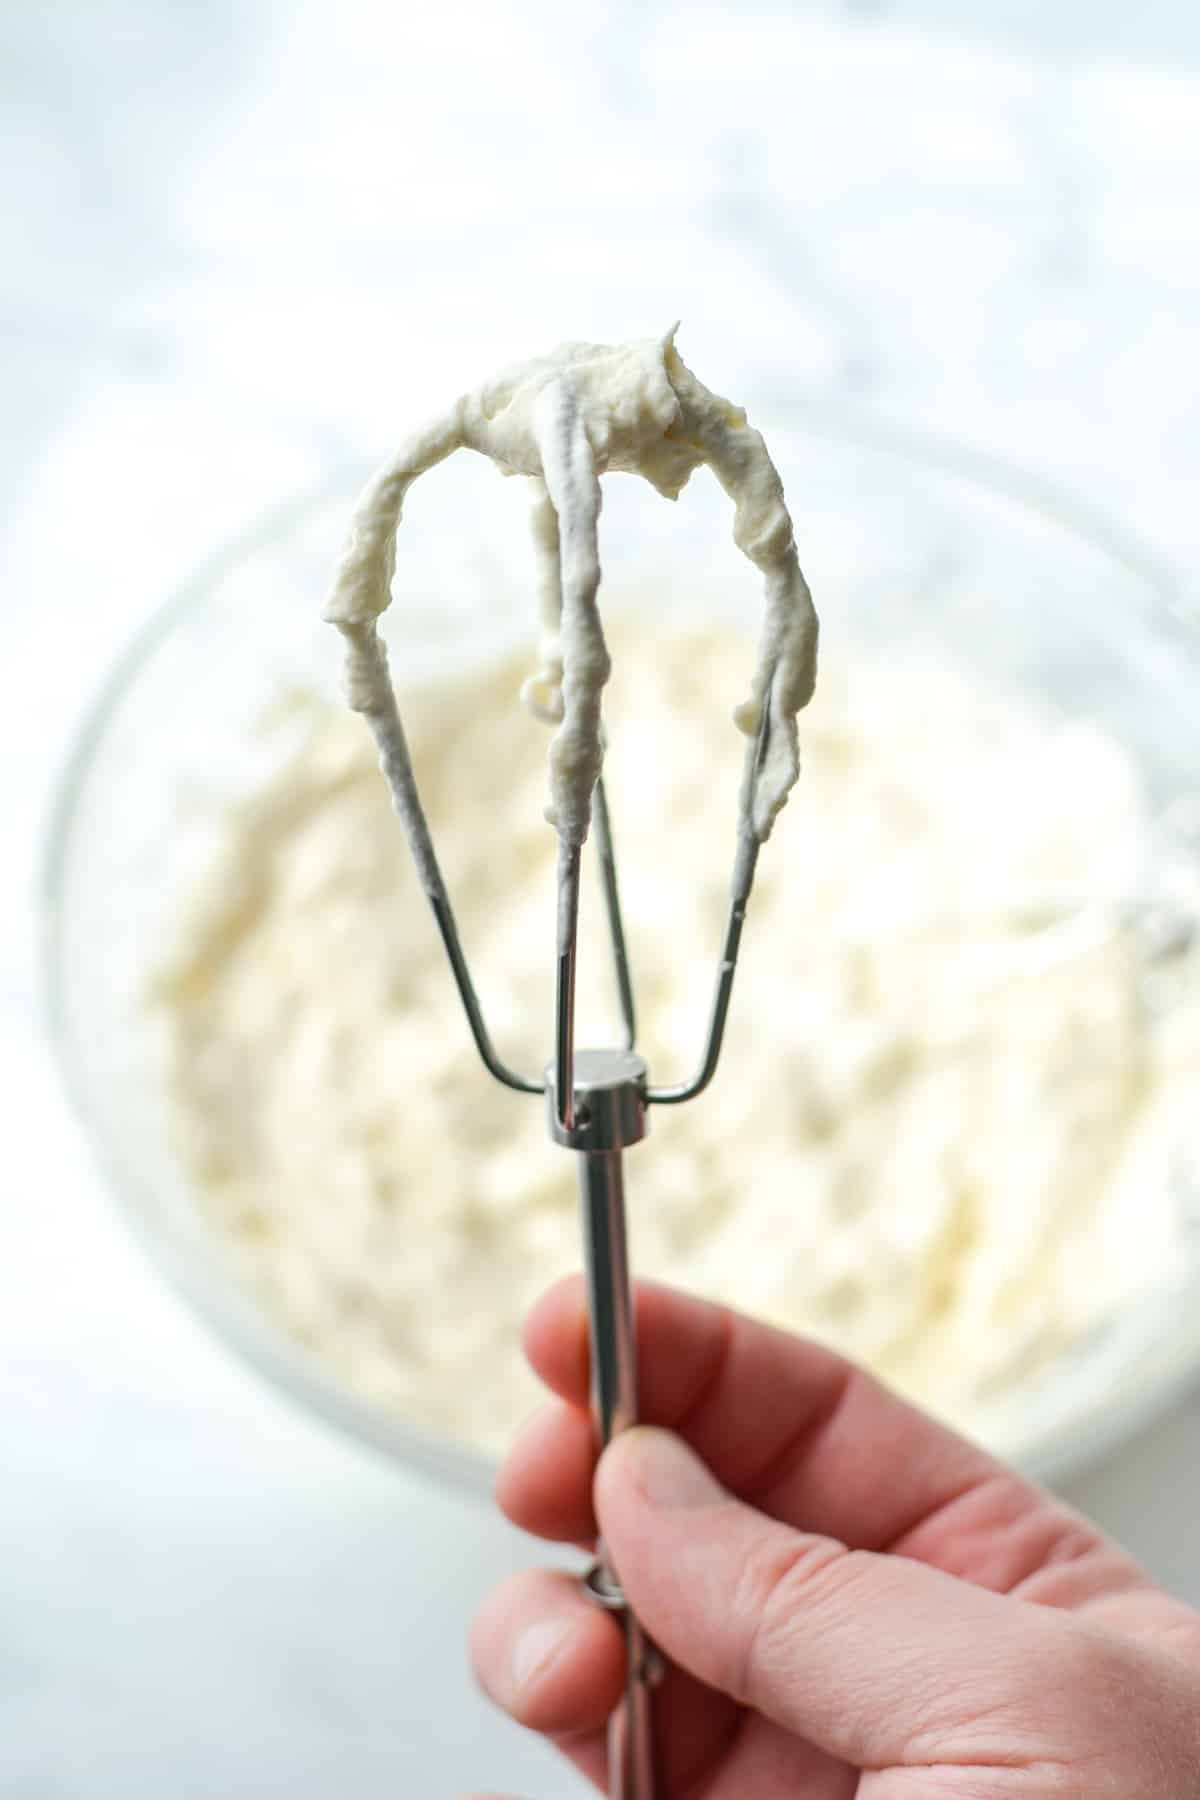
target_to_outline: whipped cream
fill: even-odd
[[[765,621],[749,698],[734,713],[741,731],[755,737],[766,705],[770,725],[752,796],[751,823],[758,840],[765,840],[799,773],[796,714],[811,698],[815,683],[818,624],[801,569],[781,484],[760,434],[749,425],[744,412],[709,391],[687,368],[674,345],[675,328],[664,336],[616,347],[573,343],[515,367],[455,401],[446,413],[417,432],[364,490],[324,615],[345,637],[347,698],[372,726],[384,769],[427,887],[433,884],[429,852],[418,825],[407,751],[376,621],[390,603],[397,532],[406,493],[416,479],[462,447],[488,456],[504,474],[527,476],[533,489],[532,524],[542,628],[539,669],[523,685],[522,694],[535,715],[559,726],[550,746],[548,818],[566,845],[582,845],[590,823],[592,792],[602,764],[601,695],[612,669],[598,609],[600,475],[618,470],[640,474],[667,498],[676,499],[696,468],[707,463],[734,503],[734,541],[764,575]]]
[[[651,1143],[626,1158],[635,1266],[830,1341],[930,1408],[988,1435],[994,1412],[1069,1346],[1153,1288],[1179,1255],[1178,1146],[1194,1137],[1197,1003],[1157,1006],[1154,981],[1180,992],[1192,957],[1155,966],[1121,900],[1139,892],[1146,828],[1133,767],[1105,736],[986,693],[951,673],[857,665],[849,677],[827,668],[806,722],[805,818],[782,822],[757,878],[730,1027],[747,1049],[726,1057],[703,1105],[655,1111]],[[520,1316],[550,1278],[579,1264],[571,1160],[547,1140],[541,1106],[497,1087],[481,1070],[365,733],[340,709],[298,698],[273,726],[277,771],[223,816],[220,848],[184,916],[156,988],[173,1140],[198,1201],[241,1280],[274,1319],[360,1396],[423,1426],[495,1448],[537,1398],[517,1348]],[[643,609],[615,635],[607,762],[646,1053],[656,1082],[686,1073],[701,1039],[727,895],[727,862],[711,826],[717,806],[733,821],[741,757],[714,710],[745,639],[723,628],[677,632]],[[406,691],[405,718],[467,949],[500,1051],[531,1067],[546,1060],[552,1017],[549,958],[555,840],[538,821],[545,751],[541,730],[511,701],[519,671],[511,663]],[[579,1002],[583,1041],[617,1041],[600,900],[585,883]]]

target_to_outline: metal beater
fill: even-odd
[[[465,954],[408,755],[390,758],[387,773],[420,878],[437,924],[476,1047],[488,1073],[511,1090],[544,1095],[550,1136],[576,1153],[590,1328],[592,1410],[599,1449],[638,1420],[637,1367],[624,1201],[623,1152],[646,1137],[652,1106],[683,1104],[699,1095],[714,1077],[722,1048],[742,932],[759,850],[752,824],[755,781],[767,753],[771,713],[768,694],[764,699],[757,737],[747,745],[737,811],[737,835],[728,912],[704,1049],[694,1075],[676,1086],[650,1086],[646,1063],[636,1052],[636,1020],[633,984],[622,918],[609,808],[602,775],[594,789],[594,826],[612,954],[626,1041],[620,1048],[575,1050],[575,988],[582,851],[560,846],[557,870],[557,968],[555,1054],[540,1079],[511,1070],[494,1047]],[[589,1597],[621,1619],[627,1651],[626,1694],[609,1727],[609,1793],[612,1800],[656,1800],[651,1692],[661,1674],[661,1662],[623,1596],[618,1575],[601,1547],[584,1581]],[[393,698],[394,718],[387,720],[392,743],[404,749],[403,727]]]
[[[775,761],[788,768],[794,741],[794,712],[809,696],[815,671],[815,614],[798,566],[780,483],[763,444],[738,410],[708,394],[676,356],[673,332],[631,350],[572,345],[462,400],[409,443],[362,500],[327,617],[346,640],[348,699],[370,724],[395,806],[441,936],[476,1047],[488,1073],[511,1090],[544,1096],[552,1140],[576,1152],[590,1329],[592,1412],[600,1450],[638,1417],[636,1350],[625,1221],[623,1153],[647,1135],[650,1107],[683,1104],[703,1092],[715,1073],[722,1048],[742,932],[761,842],[782,799]],[[636,435],[651,430],[657,460],[650,476],[663,493],[677,493],[693,467],[706,460],[738,503],[734,538],[767,577],[768,614],[775,620],[759,667],[756,734],[748,741],[739,793],[730,900],[707,1033],[695,1074],[676,1086],[652,1086],[637,1048],[634,990],[622,919],[611,823],[602,773],[591,788],[591,812],[625,1041],[619,1048],[575,1050],[575,994],[582,852],[587,825],[558,826],[555,1044],[553,1059],[536,1079],[511,1069],[496,1051],[469,968],[419,793],[376,619],[388,604],[394,534],[407,488],[417,476],[460,447],[480,450],[509,469],[540,477],[560,516],[549,537],[552,599],[571,592],[575,615],[602,645],[594,602],[600,574],[594,552],[600,470],[578,414],[574,381],[585,387],[596,370],[628,369],[631,355],[640,360],[639,400],[610,411],[603,422],[608,467],[637,468]],[[608,1728],[610,1800],[656,1800],[651,1692],[663,1665],[622,1594],[619,1576],[601,1544],[584,1584],[590,1597],[621,1620],[627,1651],[626,1693]],[[510,402],[523,385],[535,398],[525,419],[513,423]],[[559,563],[559,523],[570,576]],[[742,489],[750,478],[758,481],[753,500]],[[601,731],[596,697],[589,724]]]

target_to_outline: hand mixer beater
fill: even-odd
[[[590,1329],[592,1407],[599,1448],[637,1419],[636,1351],[625,1228],[622,1152],[647,1135],[649,1107],[688,1102],[708,1087],[720,1057],[744,920],[759,851],[799,771],[796,714],[811,696],[815,679],[817,624],[779,481],[762,439],[741,411],[703,388],[676,351],[672,333],[620,347],[572,344],[507,372],[456,403],[410,442],[371,483],[360,500],[325,615],[344,635],[348,700],[367,719],[480,1056],[491,1076],[517,1092],[544,1095],[551,1137],[577,1154]],[[699,464],[707,463],[735,504],[734,540],[765,575],[766,615],[750,699],[734,715],[748,739],[740,791],[729,908],[705,1043],[694,1075],[676,1085],[654,1086],[636,1049],[635,1008],[602,767],[601,693],[610,668],[598,609],[600,474],[618,469],[640,474],[673,499]],[[540,667],[522,691],[531,710],[559,727],[550,745],[550,821],[558,832],[554,1055],[540,1078],[517,1073],[502,1060],[487,1029],[425,816],[377,624],[391,597],[396,532],[405,493],[415,478],[461,447],[474,449],[533,485],[533,528],[543,621]],[[585,1581],[590,1598],[620,1618],[627,1645],[626,1694],[609,1727],[608,1780],[611,1800],[656,1800],[650,1693],[661,1667],[601,1546]],[[625,1038],[622,1048],[575,1050],[575,985],[582,851],[593,819]]]

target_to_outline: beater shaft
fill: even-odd
[[[592,1413],[598,1449],[637,1422],[637,1362],[624,1204],[623,1151],[646,1135],[646,1064],[631,1051],[596,1050],[576,1053],[569,1127],[562,1123],[564,1110],[551,1082],[557,1067],[547,1072],[548,1118],[553,1139],[577,1152],[581,1221],[588,1300]],[[619,1617],[626,1640],[626,1698],[610,1719],[608,1738],[608,1788],[610,1800],[654,1800],[657,1794],[651,1692],[661,1664],[625,1599],[617,1574],[600,1543],[586,1586],[593,1599]]]

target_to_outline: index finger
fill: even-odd
[[[641,1419],[684,1436],[724,1486],[777,1519],[865,1550],[900,1549],[925,1521],[977,1487],[999,1479],[1044,1506],[1044,1497],[1004,1470],[986,1453],[904,1402],[863,1371],[828,1349],[664,1286],[640,1282],[635,1295]],[[555,1285],[528,1315],[524,1346],[534,1370],[578,1414],[575,1428],[565,1416],[556,1428],[558,1453],[518,1454],[502,1476],[502,1504],[515,1520],[547,1534],[547,1522],[560,1515],[565,1535],[581,1538],[590,1515],[591,1448],[581,1415],[588,1402],[589,1363],[586,1303],[581,1279],[573,1276]]]

